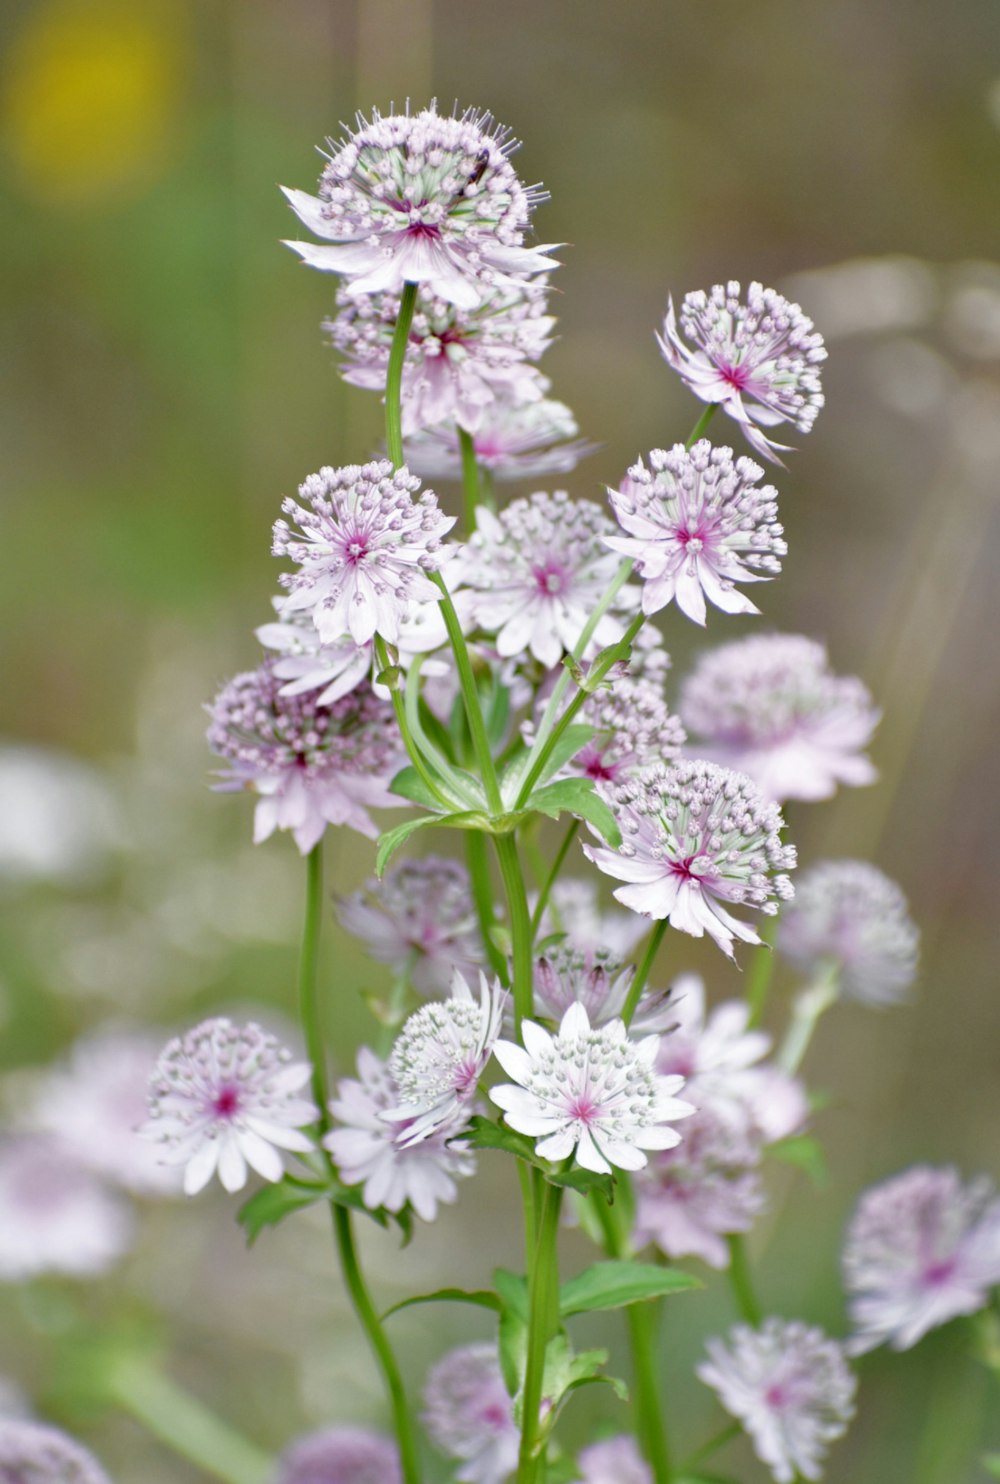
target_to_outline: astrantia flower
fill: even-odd
[[[460,1461],[455,1477],[464,1484],[505,1484],[517,1464],[520,1433],[514,1421],[512,1403],[504,1383],[495,1346],[484,1342],[460,1347],[449,1352],[430,1370],[424,1388],[425,1410],[421,1419],[434,1444],[450,1457]]]
[[[673,1096],[684,1085],[682,1076],[662,1077],[653,1070],[660,1038],[651,1035],[638,1042],[630,1041],[624,1022],[618,1018],[592,1031],[586,1008],[577,1001],[565,1013],[555,1038],[533,1021],[522,1022],[523,1048],[505,1040],[497,1041],[493,1054],[515,1083],[494,1087],[489,1094],[511,1128],[536,1139],[539,1155],[560,1162],[573,1154],[581,1167],[605,1174],[614,1167],[634,1171],[647,1165],[646,1150],[667,1149],[678,1143],[681,1136],[667,1123],[693,1114],[691,1105]]]
[[[483,956],[466,868],[457,861],[429,855],[421,859],[406,860],[388,870],[382,880],[370,879],[362,890],[336,900],[341,926],[364,941],[372,958],[390,965],[396,975],[405,976],[420,994],[430,995],[447,991],[456,969],[463,975],[472,975]]]
[[[360,645],[348,634],[324,644],[309,614],[293,614],[282,620],[262,625],[254,632],[261,644],[275,654],[272,665],[274,675],[283,682],[280,692],[285,697],[317,691],[315,703],[320,706],[328,706],[348,694],[370,676],[374,667],[374,644],[372,640]]]
[[[564,491],[553,494],[539,493],[512,502],[497,517],[481,505],[477,511],[477,527],[459,559],[462,583],[474,592],[474,613],[479,626],[496,635],[496,647],[502,658],[527,652],[548,668],[556,667],[565,651],[572,650],[592,612],[615,575],[619,559],[608,549],[605,539],[614,529],[600,506],[588,501],[571,501]],[[605,614],[597,626],[593,641],[599,648],[622,637],[622,625],[610,614]]]
[[[398,1448],[391,1440],[369,1429],[355,1426],[334,1426],[317,1431],[296,1441],[280,1457],[275,1484],[402,1484]]]
[[[535,1013],[550,1020],[561,1021],[567,1009],[574,1003],[580,1003],[586,1009],[591,1025],[595,1027],[621,1016],[635,972],[634,966],[625,966],[607,949],[577,948],[568,937],[546,948],[535,961],[533,981]],[[658,1033],[670,1028],[676,1020],[666,995],[647,991],[640,1001],[632,1021],[633,1032]]]
[[[571,472],[582,459],[595,451],[597,445],[578,438],[578,425],[570,409],[560,402],[545,399],[523,403],[495,402],[483,413],[478,430],[471,435],[478,465],[499,481],[546,477]],[[406,445],[409,467],[426,479],[459,479],[462,475],[462,454],[457,430],[439,427],[414,435]]]
[[[648,931],[648,925],[634,914],[614,908],[604,910],[599,901],[598,883],[592,878],[566,878],[554,882],[539,928],[539,938],[544,939],[556,933],[563,933],[568,945],[585,954],[605,950],[622,962],[628,960]]]
[[[777,462],[776,453],[787,449],[760,430],[789,421],[803,433],[809,432],[823,403],[819,367],[827,354],[821,337],[798,305],[756,282],[749,285],[746,304],[741,303],[739,282],[731,281],[726,286],[716,285],[709,294],[699,290],[686,295],[680,310],[680,328],[696,348],[689,347],[679,335],[672,297],[668,304],[663,337],[657,336],[664,357],[702,401],[719,404],[739,423],[745,436],[758,453]]]
[[[880,716],[865,685],[855,677],[837,677],[830,671],[824,646],[805,637],[777,634],[746,637],[705,654],[682,687],[679,711],[699,754],[749,774],[767,797],[779,802],[791,798],[814,801],[832,796],[839,783],[857,786],[871,783],[878,775],[863,750],[869,743]]]
[[[422,283],[431,294],[466,308],[476,305],[489,289],[556,266],[547,255],[551,247],[528,249],[523,240],[534,205],[546,196],[537,186],[525,188],[507,160],[519,145],[488,113],[469,110],[457,117],[439,117],[434,104],[419,113],[383,117],[375,110],[370,123],[359,115],[357,129],[338,145],[330,141],[331,152],[319,183],[319,196],[282,188],[298,218],[329,245],[289,242],[309,266],[346,275],[349,294],[400,293],[406,282]]]
[[[791,897],[792,885],[784,872],[796,865],[794,848],[782,844],[778,833],[785,825],[777,806],[766,802],[749,778],[708,762],[682,761],[670,767],[655,765],[619,784],[607,786],[606,793],[624,838],[620,849],[585,844],[584,852],[604,873],[628,883],[616,889],[614,896],[634,911],[655,919],[668,919],[674,928],[700,938],[706,931],[730,958],[735,937],[752,944],[761,941],[755,929],[729,912],[729,905],[743,903],[772,915],[777,910],[773,898]]]
[[[0,1281],[19,1281],[44,1273],[57,1273],[87,1278],[104,1272],[126,1251],[132,1239],[133,1223],[129,1208],[110,1192],[53,1137],[31,1135],[6,1137],[0,1143]]]
[[[300,1130],[319,1116],[312,1102],[298,1095],[310,1078],[309,1064],[292,1061],[292,1054],[255,1022],[241,1028],[222,1017],[207,1020],[166,1045],[151,1076],[149,1096],[150,1117],[141,1132],[159,1144],[161,1157],[167,1163],[185,1165],[184,1188],[189,1196],[204,1188],[216,1172],[225,1190],[233,1192],[245,1186],[249,1166],[269,1182],[281,1180],[284,1166],[279,1150],[306,1152],[314,1148],[313,1140]]]
[[[585,703],[579,717],[580,721],[595,728],[595,734],[570,761],[567,771],[605,782],[616,782],[652,763],[677,757],[686,739],[686,733],[678,718],[670,712],[658,682],[626,675],[615,680],[612,688],[595,691]]]
[[[758,613],[758,609],[734,584],[765,580],[777,575],[787,548],[777,516],[777,492],[772,485],[758,485],[764,471],[749,458],[734,459],[730,448],[715,448],[703,438],[689,450],[679,443],[671,451],[652,450],[649,470],[641,459],[631,467],[619,490],[608,493],[617,521],[628,535],[607,538],[613,550],[635,559],[637,574],[643,579],[642,608],[651,615],[676,600],[678,607],[697,624],[706,623],[706,599],[727,613]]]
[[[299,563],[299,570],[280,579],[288,594],[280,604],[283,615],[308,611],[323,643],[339,641],[348,631],[358,645],[370,640],[376,632],[392,644],[397,641],[400,623],[412,601],[436,601],[440,595],[423,570],[434,570],[441,564],[441,540],[456,520],[441,513],[435,494],[427,489],[415,500],[421,482],[404,468],[396,470],[387,459],[360,466],[325,467],[305,480],[298,492],[308,508],[287,497],[281,508],[301,530],[300,538],[283,518],[274,523],[272,554]]]
[[[843,1255],[844,1280],[850,1299],[850,1315],[857,1332],[848,1347],[855,1354],[888,1342],[895,1351],[910,1348],[929,1330],[959,1315],[975,1313],[989,1302],[989,1290],[1000,1281],[1000,1203],[989,1180],[981,1177],[964,1186],[956,1169],[917,1166],[865,1192],[848,1228]]]
[[[485,413],[499,399],[515,405],[541,400],[550,383],[533,364],[550,345],[555,318],[545,313],[545,284],[525,282],[518,290],[504,289],[488,293],[480,305],[466,310],[427,294],[419,295],[408,338],[401,383],[402,430],[405,437],[445,423],[474,433],[482,424]],[[325,323],[335,347],[348,359],[343,378],[353,385],[383,393],[400,300],[394,295],[358,299],[341,290],[338,318]]]
[[[52,1427],[31,1421],[15,1420],[0,1420],[0,1484],[109,1484],[108,1477],[93,1455],[65,1433]]]
[[[420,1218],[429,1222],[435,1218],[438,1203],[453,1203],[457,1197],[455,1179],[474,1174],[475,1161],[457,1138],[466,1118],[462,1109],[453,1122],[419,1143],[406,1143],[410,1123],[388,1121],[386,1115],[397,1110],[402,1098],[386,1064],[367,1048],[360,1048],[357,1059],[358,1079],[344,1079],[337,1085],[337,1096],[330,1102],[330,1110],[341,1125],[330,1133],[322,1141],[332,1155],[345,1184],[363,1184],[363,1201],[368,1208],[398,1213],[409,1203]]]
[[[393,1046],[389,1066],[400,1097],[400,1106],[388,1117],[409,1123],[406,1131],[398,1136],[404,1145],[418,1142],[451,1125],[468,1111],[477,1094],[478,1081],[488,1063],[501,1026],[506,994],[497,980],[491,985],[481,971],[479,975],[480,995],[478,1005],[460,972],[453,973],[450,1000],[425,1005],[407,1019]]]
[[[723,1407],[741,1422],[751,1438],[758,1456],[770,1469],[778,1484],[791,1484],[797,1474],[808,1480],[819,1480],[827,1446],[843,1434],[852,1414],[856,1383],[844,1359],[841,1347],[818,1329],[770,1317],[758,1331],[741,1325],[730,1331],[728,1348],[721,1340],[709,1340],[707,1347],[710,1359],[696,1368],[699,1378],[714,1389]]]
[[[314,694],[286,696],[272,661],[265,661],[256,671],[239,674],[222,689],[210,709],[209,747],[232,765],[216,787],[223,791],[252,790],[261,796],[255,811],[254,840],[260,844],[276,829],[290,829],[303,855],[319,841],[328,823],[348,826],[374,839],[379,832],[366,810],[400,806],[404,801],[388,792],[388,784],[406,760],[390,703],[378,699],[366,681],[329,706],[320,706]]]
[[[649,1466],[641,1456],[635,1439],[627,1435],[620,1435],[594,1444],[582,1450],[577,1461],[582,1474],[577,1484],[653,1484],[653,1476]]]
[[[839,986],[844,995],[870,1005],[885,1006],[903,1001],[916,973],[919,933],[909,915],[906,900],[900,888],[873,865],[861,861],[843,860],[820,862],[800,877],[795,900],[781,913],[776,946],[803,973],[814,977],[828,968],[835,969]]]

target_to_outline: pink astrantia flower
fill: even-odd
[[[260,795],[255,811],[254,841],[261,844],[277,829],[289,829],[303,855],[319,841],[328,824],[345,825],[373,839],[380,833],[367,812],[369,808],[400,807],[405,801],[389,792],[389,783],[406,760],[390,703],[378,699],[366,681],[329,706],[320,706],[315,694],[285,695],[273,661],[265,661],[256,671],[239,674],[222,689],[210,709],[211,722],[207,735],[210,748],[231,764],[215,788],[230,792],[250,790]]]
[[[388,1438],[367,1428],[352,1426],[334,1426],[317,1431],[297,1440],[280,1457],[275,1484],[401,1484],[402,1477],[397,1445]]]
[[[488,290],[555,267],[548,246],[529,250],[523,243],[533,207],[546,196],[538,187],[524,188],[508,160],[519,144],[486,113],[470,109],[459,116],[440,117],[434,104],[418,113],[384,116],[373,110],[371,122],[358,115],[358,128],[338,145],[329,140],[330,154],[319,183],[319,196],[282,188],[293,210],[304,224],[328,245],[288,242],[309,266],[345,275],[349,294],[400,293],[405,282],[422,283],[431,294],[465,308],[474,307]]]
[[[872,783],[878,775],[863,750],[869,743],[880,716],[865,685],[855,677],[837,677],[830,671],[824,646],[803,636],[772,634],[746,637],[704,654],[682,687],[679,712],[695,740],[691,745],[698,754],[748,774],[767,797],[781,803],[784,799],[821,800],[833,795],[838,784],[858,786]]]
[[[803,433],[809,432],[823,403],[818,367],[827,356],[822,339],[799,306],[755,282],[748,286],[746,305],[740,301],[740,283],[732,281],[726,285],[687,294],[680,309],[680,328],[696,348],[692,350],[681,337],[671,297],[659,346],[668,363],[703,401],[718,404],[739,423],[744,434],[757,453],[778,463],[777,453],[787,449],[760,430],[789,421]]]
[[[782,911],[775,945],[802,973],[815,977],[833,968],[841,992],[847,997],[872,1006],[888,1006],[904,1001],[916,975],[919,933],[909,915],[906,900],[900,888],[873,865],[859,860],[821,861],[800,877],[795,900]]]
[[[62,1431],[33,1421],[6,1419],[0,1421],[0,1480],[10,1484],[109,1484],[108,1476],[91,1453]]]
[[[591,1445],[580,1452],[578,1460],[581,1476],[576,1484],[653,1484],[653,1476],[650,1467],[641,1456],[635,1439],[627,1435],[620,1435]]]
[[[445,1355],[429,1372],[424,1388],[425,1410],[421,1419],[430,1437],[440,1450],[460,1463],[455,1478],[466,1484],[505,1484],[517,1465],[520,1432],[513,1415],[513,1404],[505,1386],[495,1346],[485,1343],[477,1343],[456,1348]]]
[[[283,518],[274,522],[273,554],[297,562],[299,570],[280,579],[288,594],[280,603],[282,615],[308,611],[323,643],[338,642],[347,632],[360,646],[377,632],[391,644],[398,640],[400,624],[414,601],[436,601],[440,595],[425,573],[441,565],[441,540],[456,521],[440,512],[435,494],[427,489],[415,500],[421,482],[404,468],[396,470],[387,459],[360,466],[325,467],[305,480],[298,490],[309,509],[288,497],[281,507],[303,533],[299,538]]]
[[[989,1302],[989,1290],[1000,1282],[1000,1203],[989,1180],[981,1177],[964,1186],[956,1169],[917,1166],[865,1192],[848,1228],[843,1255],[844,1280],[850,1299],[850,1313],[856,1332],[848,1347],[852,1353],[861,1353],[887,1342],[896,1350],[909,1349],[930,1330],[959,1315],[974,1314]]]
[[[613,1168],[639,1170],[647,1164],[646,1150],[667,1149],[678,1143],[681,1136],[667,1121],[685,1118],[694,1112],[690,1104],[675,1097],[685,1079],[659,1076],[654,1070],[660,1037],[648,1036],[638,1042],[630,1042],[624,1022],[618,1018],[592,1030],[585,1006],[577,1001],[565,1012],[555,1038],[533,1021],[522,1022],[523,1047],[502,1039],[495,1044],[494,1055],[514,1082],[493,1088],[489,1094],[512,1128],[537,1140],[537,1153],[556,1162],[574,1155],[580,1167],[606,1174]]]
[[[553,476],[571,472],[583,458],[594,452],[598,445],[579,439],[577,421],[568,407],[556,401],[545,399],[526,403],[494,402],[482,415],[478,430],[471,436],[478,465],[496,480],[506,481]],[[414,435],[407,444],[408,466],[424,479],[460,479],[462,475],[462,454],[457,430],[439,426]]]
[[[77,1277],[91,1277],[107,1271],[129,1247],[133,1234],[133,1220],[127,1205],[114,1195],[55,1138],[38,1134],[0,1138],[0,1281],[21,1281],[47,1272]]]
[[[796,865],[794,848],[781,843],[779,832],[785,825],[777,806],[765,801],[749,778],[711,763],[682,761],[670,766],[656,765],[604,791],[624,837],[620,848],[584,845],[584,852],[604,873],[627,883],[615,890],[615,897],[634,911],[659,920],[667,918],[673,927],[699,938],[706,933],[732,958],[734,937],[755,944],[761,940],[753,927],[732,915],[728,906],[743,903],[773,916],[777,909],[773,899],[791,897],[792,885],[784,872]]]
[[[418,992],[427,996],[446,992],[457,969],[464,977],[474,973],[483,956],[467,869],[457,861],[429,855],[421,859],[406,860],[390,868],[381,880],[370,879],[362,890],[335,900],[342,927],[365,942],[372,958],[391,966],[395,974],[406,978]]]
[[[268,1181],[278,1182],[284,1173],[280,1149],[306,1153],[315,1147],[312,1138],[301,1130],[319,1116],[312,1102],[299,1095],[311,1076],[309,1064],[292,1060],[292,1055],[275,1037],[253,1022],[242,1028],[222,1017],[207,1020],[166,1045],[152,1074],[149,1091],[150,1118],[140,1131],[159,1145],[161,1158],[169,1164],[184,1165],[184,1191],[191,1196],[204,1188],[216,1173],[226,1191],[233,1192],[245,1186],[249,1166]]]
[[[557,665],[565,651],[573,650],[590,615],[614,577],[619,562],[604,540],[614,530],[606,514],[592,501],[571,501],[564,491],[537,494],[511,502],[497,517],[481,505],[477,510],[477,526],[458,562],[461,580],[474,593],[473,610],[479,626],[496,636],[496,647],[501,658],[528,653],[549,669]],[[615,617],[605,613],[595,630],[594,643],[598,648],[620,639],[624,629]],[[629,600],[624,589],[618,607]]]
[[[757,582],[776,576],[787,549],[777,517],[777,492],[771,485],[758,485],[764,471],[749,458],[734,459],[730,448],[715,448],[703,438],[689,450],[679,443],[670,450],[652,450],[648,469],[641,459],[632,466],[618,491],[609,490],[610,503],[625,535],[607,537],[610,548],[636,560],[638,575],[643,579],[642,608],[651,615],[674,601],[685,615],[703,626],[706,619],[706,599],[726,613],[758,613],[756,606],[735,587],[737,583]]]
[[[566,770],[570,777],[577,773],[604,783],[617,782],[652,763],[678,757],[687,736],[679,719],[670,712],[659,681],[625,675],[615,680],[613,687],[594,692],[585,703],[579,715],[580,721],[595,728],[594,735],[570,761]]]
[[[422,1220],[433,1221],[439,1203],[453,1204],[457,1197],[456,1179],[474,1174],[475,1162],[457,1137],[464,1125],[466,1109],[461,1110],[454,1121],[418,1143],[407,1142],[410,1123],[386,1119],[400,1107],[400,1092],[387,1065],[364,1046],[357,1055],[358,1079],[343,1079],[329,1108],[340,1125],[322,1140],[332,1155],[343,1180],[350,1185],[363,1184],[363,1201],[370,1210],[384,1209],[397,1215],[408,1203]]]
[[[741,1422],[753,1442],[757,1455],[769,1468],[778,1484],[791,1484],[798,1474],[810,1481],[821,1478],[823,1458],[830,1443],[843,1434],[852,1415],[856,1383],[844,1359],[842,1348],[818,1329],[770,1317],[758,1331],[741,1325],[730,1331],[728,1346],[718,1339],[707,1342],[709,1360],[696,1367],[699,1378],[715,1390],[723,1407]]]
[[[601,948],[579,948],[567,937],[545,949],[535,961],[533,979],[535,1012],[548,1020],[559,1022],[571,1005],[578,1002],[584,1006],[593,1028],[621,1016],[635,972],[634,966],[625,966],[609,950]],[[631,1021],[632,1032],[657,1034],[672,1028],[677,1021],[668,994],[646,990]]]
[[[550,384],[534,364],[549,346],[556,319],[545,313],[545,282],[525,282],[520,288],[492,291],[475,308],[466,310],[423,293],[418,298],[408,339],[401,384],[402,431],[405,437],[446,423],[476,433],[492,405],[499,400],[518,405],[540,401]],[[400,305],[396,295],[358,298],[340,292],[340,314],[324,326],[348,364],[341,370],[346,382],[384,393],[390,352]]]
[[[347,695],[371,675],[374,668],[374,640],[358,645],[349,633],[327,643],[321,640],[309,614],[293,614],[284,619],[261,625],[255,632],[260,643],[274,654],[272,665],[274,675],[283,682],[280,693],[287,697],[316,691],[316,705],[327,706]]]

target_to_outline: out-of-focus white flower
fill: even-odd
[[[902,890],[876,867],[863,861],[844,860],[819,862],[799,877],[795,899],[781,913],[775,945],[803,974],[815,977],[833,968],[842,994],[869,1005],[886,1006],[903,1002],[916,974],[919,933],[911,919]]]
[[[429,1372],[424,1389],[425,1410],[422,1419],[427,1432],[440,1450],[460,1463],[454,1477],[463,1484],[505,1484],[517,1465],[520,1432],[514,1421],[512,1403],[504,1383],[495,1347],[484,1342],[456,1348],[445,1355]]]
[[[606,1174],[613,1168],[639,1170],[647,1164],[646,1150],[669,1149],[682,1137],[667,1121],[688,1117],[695,1109],[673,1095],[684,1085],[682,1076],[661,1077],[654,1070],[659,1038],[651,1035],[638,1042],[630,1042],[624,1022],[618,1018],[592,1031],[585,1007],[577,1001],[565,1012],[555,1038],[533,1021],[522,1022],[523,1047],[502,1039],[493,1047],[496,1058],[515,1083],[492,1088],[490,1096],[512,1128],[536,1139],[539,1155],[558,1162],[574,1155],[581,1167]]]
[[[130,1247],[134,1224],[129,1208],[74,1159],[58,1141],[48,1135],[9,1136],[0,1142],[0,1280],[16,1281],[51,1272],[86,1278],[105,1272]]]
[[[390,1439],[369,1429],[355,1426],[334,1426],[317,1431],[295,1441],[280,1457],[275,1484],[402,1484],[398,1447]]]
[[[578,1460],[581,1476],[576,1484],[653,1484],[653,1476],[649,1466],[641,1456],[635,1439],[628,1435],[620,1435],[591,1445],[580,1452]]]
[[[154,1068],[149,1087],[150,1117],[141,1132],[158,1143],[163,1161],[184,1166],[184,1191],[191,1196],[205,1187],[216,1172],[226,1191],[240,1190],[246,1183],[249,1166],[268,1181],[279,1181],[284,1173],[280,1149],[306,1153],[315,1147],[312,1138],[301,1131],[319,1116],[312,1102],[298,1095],[311,1076],[308,1063],[297,1063],[275,1037],[253,1022],[241,1028],[222,1017],[207,1020],[167,1044]]]
[[[771,485],[758,485],[764,470],[747,458],[734,459],[731,448],[715,448],[704,438],[688,450],[681,444],[649,453],[650,469],[640,459],[630,470],[618,491],[609,490],[609,498],[617,520],[627,535],[607,538],[613,550],[635,559],[637,573],[642,579],[642,608],[651,615],[674,601],[686,616],[704,626],[707,600],[726,613],[756,613],[760,611],[734,584],[761,581],[776,576],[787,548],[777,516],[777,492]]]
[[[109,1484],[108,1477],[93,1455],[65,1433],[50,1426],[30,1421],[0,1420],[0,1479],[8,1484]]]
[[[917,1166],[865,1192],[848,1228],[843,1255],[844,1280],[850,1299],[850,1313],[856,1332],[848,1347],[852,1353],[861,1353],[887,1342],[896,1350],[910,1349],[928,1331],[957,1316],[975,1313],[988,1303],[990,1289],[1000,1282],[1000,1203],[989,1180],[984,1177],[963,1185],[956,1169]]]
[[[348,694],[369,677],[374,667],[374,640],[358,645],[349,633],[324,644],[309,615],[300,613],[260,626],[255,634],[263,646],[275,654],[272,665],[274,675],[283,682],[280,693],[289,697],[317,690],[316,705],[328,706]]]
[[[604,911],[600,906],[598,883],[592,878],[567,878],[555,881],[539,929],[539,938],[543,939],[555,933],[564,933],[567,941],[573,948],[584,954],[605,950],[621,962],[627,961],[647,933],[649,925],[634,914],[613,908]]]
[[[625,966],[608,951],[601,949],[578,949],[569,938],[548,947],[535,961],[533,978],[535,1012],[550,1020],[559,1022],[573,1003],[582,1004],[593,1027],[621,1017],[635,972],[634,966]],[[666,994],[645,991],[630,1023],[633,1034],[660,1033],[675,1024],[673,1006]]]
[[[471,436],[478,466],[499,481],[541,478],[568,473],[599,446],[577,437],[579,430],[574,414],[564,404],[547,399],[520,404],[496,401],[482,415],[478,430]],[[458,431],[438,426],[414,435],[407,444],[408,467],[425,479],[459,479],[462,475],[462,457]]]
[[[880,716],[865,685],[856,677],[837,677],[830,671],[824,646],[803,636],[772,634],[741,639],[704,654],[682,687],[679,712],[693,739],[688,750],[748,774],[767,797],[779,803],[787,799],[818,800],[832,796],[839,783],[856,786],[872,783],[878,775],[863,750],[869,743]]]
[[[699,1378],[714,1389],[725,1409],[738,1418],[752,1439],[756,1453],[769,1468],[778,1484],[791,1484],[798,1474],[811,1481],[821,1478],[823,1457],[830,1443],[843,1434],[852,1415],[856,1382],[844,1359],[841,1346],[824,1335],[822,1331],[799,1322],[769,1318],[759,1330],[737,1325],[730,1333],[728,1346],[718,1339],[707,1342],[709,1360],[696,1367]]]
[[[117,803],[103,775],[80,760],[47,748],[7,744],[0,746],[0,882],[25,882],[42,881],[73,882],[88,879],[103,869],[110,851],[121,841],[122,827]]]
[[[406,1141],[410,1123],[388,1120],[386,1115],[398,1111],[401,1095],[387,1065],[364,1046],[357,1056],[358,1079],[340,1080],[329,1109],[341,1125],[322,1140],[332,1155],[343,1180],[350,1185],[363,1184],[363,1200],[368,1209],[384,1209],[396,1215],[409,1203],[418,1216],[427,1222],[435,1218],[438,1203],[453,1203],[457,1197],[456,1179],[474,1174],[475,1162],[458,1137],[465,1122],[464,1110],[454,1121],[416,1143]]]
[[[761,455],[778,463],[777,453],[788,450],[760,430],[790,421],[803,433],[809,432],[823,403],[819,367],[827,354],[821,337],[798,305],[756,282],[749,285],[745,304],[740,301],[740,283],[731,280],[727,285],[715,285],[709,294],[699,290],[686,294],[680,310],[680,328],[696,348],[692,350],[679,334],[673,300],[669,300],[663,335],[657,337],[664,358],[702,401],[718,404],[737,421],[750,444]]]

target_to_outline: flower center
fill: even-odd
[[[547,563],[543,566],[535,568],[533,574],[539,590],[542,594],[554,595],[563,591],[567,587],[566,573],[554,563]]]
[[[744,391],[751,380],[751,374],[749,370],[743,367],[724,363],[718,369],[723,380],[737,391]]]
[[[212,1104],[212,1110],[218,1118],[232,1118],[238,1110],[239,1104],[239,1090],[233,1085],[224,1085],[217,1094]]]
[[[954,1273],[955,1265],[953,1259],[945,1259],[930,1264],[925,1268],[922,1276],[925,1284],[930,1287],[939,1287],[947,1283]]]
[[[579,1093],[569,1101],[567,1110],[568,1116],[589,1126],[594,1121],[599,1109],[598,1105],[588,1093]]]
[[[685,880],[700,881],[700,877],[691,868],[693,863],[697,857],[693,856],[678,860],[674,860],[669,863],[669,868],[672,873],[681,877]]]

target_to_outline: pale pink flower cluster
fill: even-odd
[[[93,1455],[74,1439],[56,1428],[32,1421],[1,1419],[0,1424],[0,1479],[5,1484],[109,1484],[108,1477]]]
[[[19,1282],[48,1272],[89,1279],[106,1271],[131,1247],[135,1223],[128,1205],[77,1159],[56,1136],[38,1134],[11,1134],[0,1138],[0,1272],[0,1281]]]
[[[397,1446],[383,1435],[359,1426],[335,1426],[320,1430],[297,1440],[280,1457],[275,1484],[401,1484],[402,1477]]]
[[[642,1457],[634,1437],[622,1434],[591,1445],[580,1452],[577,1464],[582,1474],[576,1484],[653,1484],[653,1475],[649,1466]]]
[[[422,1420],[429,1436],[440,1450],[458,1463],[455,1478],[465,1484],[505,1484],[517,1465],[520,1431],[513,1414],[513,1404],[505,1386],[495,1346],[483,1342],[456,1348],[445,1355],[428,1374],[424,1389],[424,1411]]]
[[[607,948],[578,946],[567,936],[547,947],[535,960],[533,980],[535,1012],[543,1018],[559,1022],[572,1004],[583,1005],[593,1028],[621,1017],[635,972],[635,966],[626,966]],[[657,1034],[672,1028],[677,1022],[669,995],[645,990],[631,1022],[632,1031]]]
[[[503,482],[570,473],[580,461],[595,451],[597,445],[578,437],[579,427],[571,410],[560,402],[545,399],[521,404],[494,402],[484,411],[477,431],[471,435],[477,463],[489,476]],[[461,478],[462,460],[458,429],[439,426],[416,433],[407,443],[408,466],[425,479]]]

